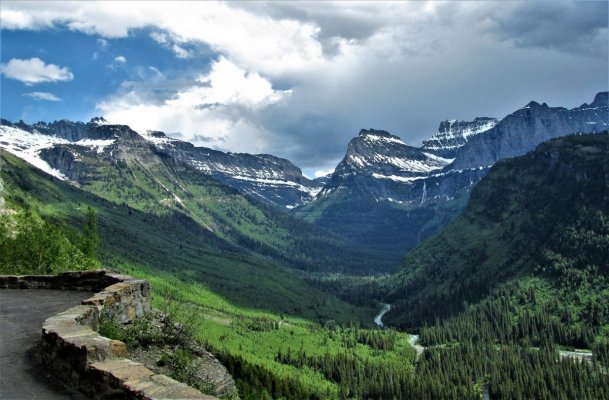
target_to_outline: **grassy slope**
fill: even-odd
[[[136,209],[157,215],[177,212],[211,231],[220,238],[238,247],[252,251],[287,266],[304,270],[363,272],[372,268],[370,261],[375,259],[375,255],[352,245],[320,228],[300,221],[271,207],[244,196],[234,189],[211,179],[146,144],[129,142],[130,150],[139,153],[137,158],[117,161],[108,154],[102,155],[73,146],[73,150],[78,150],[81,165],[86,165],[85,174],[78,177],[83,189],[120,204],[125,203]]]
[[[280,267],[267,263],[265,258],[241,252],[231,244],[218,238],[179,214],[166,213],[162,216],[154,216],[105,200],[46,175],[6,152],[0,151],[0,164],[8,208],[16,210],[31,207],[48,221],[79,225],[89,204],[97,212],[103,263],[134,276],[148,279],[153,287],[153,302],[156,307],[168,308],[187,324],[192,324],[199,339],[225,358],[238,357],[256,369],[263,368],[271,373],[273,382],[295,382],[312,393],[313,398],[338,398],[342,389],[319,371],[309,367],[297,367],[279,362],[276,358],[279,351],[285,354],[291,352],[313,357],[342,354],[352,354],[363,363],[388,371],[413,371],[414,352],[408,343],[408,335],[395,332],[396,344],[392,350],[380,351],[361,343],[354,343],[351,331],[333,325],[330,321],[371,321],[371,310],[352,307],[310,287]],[[252,381],[238,380],[240,388],[252,388]],[[328,327],[317,324],[318,318],[330,322]],[[264,398],[262,391],[245,398]]]
[[[80,226],[88,204],[93,207],[98,217],[98,227],[101,239],[101,258],[106,266],[120,269],[125,264],[145,267],[152,275],[158,271],[168,272],[186,282],[198,282],[235,305],[301,316],[312,320],[331,319],[342,321],[368,319],[372,311],[352,307],[310,287],[280,266],[265,257],[248,252],[212,234],[183,213],[168,211],[156,216],[108,201],[57,180],[31,167],[21,160],[2,150],[2,175],[8,207],[16,208],[30,206],[36,208],[41,216],[74,226]]]
[[[543,144],[535,151],[525,156],[499,162],[474,190],[465,212],[438,235],[424,243],[406,257],[401,267],[388,284],[391,299],[397,305],[387,316],[389,321],[403,327],[415,327],[426,321],[431,322],[437,317],[443,318],[464,311],[464,304],[500,298],[502,287],[520,302],[511,311],[516,317],[526,310],[541,310],[566,324],[596,326],[600,335],[609,337],[609,311],[601,299],[609,297],[609,135],[570,136]]]

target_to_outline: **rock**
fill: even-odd
[[[532,150],[539,144],[550,139],[574,133],[591,133],[603,131],[609,129],[609,117],[608,92],[601,92],[596,95],[592,105],[584,104],[571,110],[561,107],[549,107],[544,103],[531,102],[503,119],[492,129],[480,135],[473,137],[456,152],[453,169],[464,169],[490,166],[501,159],[522,155]]]

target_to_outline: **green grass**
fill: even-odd
[[[257,398],[267,390],[257,386],[257,376],[265,376],[278,384],[276,391],[284,385],[293,390],[301,390],[314,398],[339,398],[342,390],[337,382],[329,379],[321,371],[311,367],[297,367],[277,361],[278,353],[298,352],[306,357],[321,357],[348,354],[381,370],[392,371],[412,371],[414,355],[406,334],[390,333],[398,338],[392,351],[382,351],[354,341],[357,328],[345,328],[336,324],[370,324],[376,310],[352,306],[310,286],[282,267],[269,262],[268,258],[245,251],[214,235],[182,214],[172,212],[155,215],[104,199],[48,176],[5,152],[1,152],[4,193],[8,208],[20,212],[26,209],[35,210],[44,220],[60,225],[80,226],[89,205],[96,211],[101,246],[100,259],[104,265],[120,272],[147,279],[152,283],[153,305],[164,308],[167,298],[178,299],[178,307],[172,310],[180,320],[196,324],[195,335],[228,364],[238,361],[241,368],[248,365],[253,374],[238,377],[237,381],[246,398]]]
[[[140,143],[129,143],[131,151],[138,154],[137,158],[117,161],[107,154],[100,155],[74,146],[65,146],[78,154],[79,161],[71,172],[82,189],[117,204],[125,204],[137,210],[160,217],[177,215],[188,219],[218,238],[234,246],[288,267],[304,270],[366,272],[374,269],[377,255],[350,243],[316,226],[301,221],[272,207],[245,196],[235,189],[209,178],[197,170],[147,146]]]
[[[313,321],[334,320],[343,322],[368,320],[374,310],[354,307],[318,290],[314,289],[279,264],[266,257],[246,250],[216,236],[184,214],[172,211],[159,215],[150,214],[104,199],[49,176],[5,152],[1,152],[2,162],[2,178],[4,182],[7,207],[17,210],[32,208],[42,217],[57,224],[81,227],[88,204],[96,211],[100,240],[100,260],[104,266],[126,271],[126,265],[137,265],[149,272],[151,276],[160,273],[173,276],[185,282],[197,282],[236,306],[301,316]]]
[[[133,275],[146,278],[151,282],[153,289],[153,305],[164,308],[168,299],[177,299],[179,307],[173,309],[177,314],[179,319],[188,320],[196,325],[197,338],[217,353],[237,355],[254,365],[267,368],[275,377],[294,379],[307,388],[311,388],[323,398],[338,398],[339,386],[324,377],[320,372],[308,367],[299,368],[276,361],[277,353],[302,352],[311,357],[348,353],[379,368],[399,370],[406,368],[414,369],[414,353],[408,342],[409,335],[395,332],[397,339],[395,348],[391,351],[380,351],[360,343],[353,343],[350,336],[355,329],[340,327],[330,324],[326,326],[301,318],[262,311],[252,308],[238,307],[210,291],[202,284],[191,282],[183,282],[173,276],[165,274],[151,274],[134,267],[125,269]]]

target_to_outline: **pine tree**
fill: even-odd
[[[99,239],[97,231],[97,222],[95,213],[93,209],[88,205],[87,212],[87,217],[84,225],[82,247],[82,251],[85,256],[89,258],[96,259],[97,255],[98,247],[99,243]]]

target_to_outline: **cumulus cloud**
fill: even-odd
[[[39,58],[21,59],[14,58],[10,60],[5,64],[0,64],[0,73],[7,78],[21,81],[29,86],[39,83],[48,82],[68,81],[72,80],[74,76],[67,67],[60,67],[54,64],[47,64]]]
[[[36,92],[25,93],[24,96],[27,96],[32,98],[38,101],[47,101],[56,102],[61,101],[61,99],[53,94],[51,93],[34,91]]]
[[[127,61],[126,57],[120,55],[116,57],[115,56],[114,62],[118,64],[122,64],[127,62]]]
[[[150,37],[156,42],[165,48],[169,49],[175,54],[177,58],[185,59],[191,57],[192,53],[176,43],[176,40],[169,35],[165,33],[161,32],[151,32]]]
[[[125,38],[135,29],[151,29],[150,38],[180,58],[196,57],[193,47],[204,42],[219,57],[210,70],[178,80],[167,79],[163,72],[140,66],[137,79],[130,76],[114,95],[99,102],[98,108],[117,122],[129,123],[141,129],[160,129],[201,144],[226,150],[271,153],[286,157],[312,173],[332,168],[345,153],[346,143],[363,127],[385,128],[415,145],[435,131],[440,121],[447,118],[472,119],[478,116],[502,117],[532,100],[570,107],[592,99],[595,92],[607,89],[608,63],[607,2],[325,2],[322,8],[306,2],[189,2],[176,5],[160,2],[96,2],[62,3],[3,1],[3,29],[42,29],[60,27],[109,38]]]
[[[183,138],[203,145],[219,147],[228,150],[237,150],[255,152],[265,149],[265,134],[256,123],[255,117],[260,110],[273,104],[290,95],[290,91],[274,90],[270,82],[255,72],[247,71],[239,67],[222,56],[213,64],[209,73],[200,75],[193,84],[179,90],[173,95],[160,102],[155,102],[151,97],[143,98],[139,90],[128,90],[134,86],[123,87],[123,92],[98,104],[98,108],[109,121],[126,123],[139,130],[158,129],[173,133],[178,133]]]
[[[265,73],[275,73],[298,70],[308,65],[323,62],[322,46],[316,38],[319,29],[314,25],[287,19],[277,20],[232,7],[228,3],[205,2],[194,2],[182,3],[176,8],[174,3],[158,2],[90,2],[68,3],[34,2],[8,2],[3,2],[3,29],[43,29],[50,26],[65,26],[69,29],[110,38],[127,37],[131,29],[155,26],[162,31],[171,32],[177,45],[186,40],[203,42],[225,54],[238,63]]]

